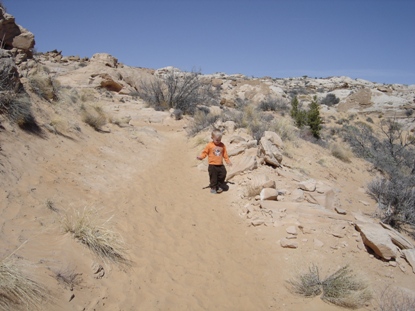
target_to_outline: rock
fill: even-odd
[[[227,176],[227,180],[231,180],[234,176],[241,174],[241,173],[246,171],[250,171],[256,168],[257,168],[257,163],[256,158],[255,156],[247,155],[241,159],[237,162],[233,163],[232,169],[231,170]]]
[[[290,240],[291,239],[289,239],[284,238],[280,240],[280,243],[281,247],[286,248],[290,248],[294,249],[298,248],[298,242]]]
[[[270,141],[264,137],[262,137],[259,144],[258,153],[258,157],[263,157],[266,163],[276,167],[280,167],[283,158],[282,155],[277,146]]]
[[[0,7],[0,37],[2,42],[2,46],[6,49],[11,49],[13,48],[20,49],[26,52],[31,55],[30,51],[35,45],[34,35],[26,29],[19,25],[15,23],[15,18],[11,15],[7,13],[2,9]]]
[[[397,251],[397,247],[393,244],[390,237],[384,228],[378,224],[366,223],[356,223],[355,226],[357,230],[361,233],[362,239],[364,244],[375,252],[375,254],[382,258],[386,260],[390,260],[396,258]]]
[[[232,136],[230,139],[230,144],[238,144],[242,142],[246,142],[246,139],[240,136],[234,135],[236,136]]]
[[[102,74],[95,75],[91,76],[94,78],[97,77],[101,79],[100,84],[101,87],[106,89],[110,91],[119,92],[123,87],[122,85],[115,81],[113,79],[109,74],[104,73]]]
[[[283,149],[284,147],[283,141],[282,140],[278,134],[274,132],[270,131],[265,131],[263,137],[268,140],[279,149]]]
[[[412,268],[414,273],[415,273],[415,249],[404,249],[406,250],[402,250],[402,255],[403,253],[404,257],[409,264],[410,264]]]
[[[244,153],[246,149],[244,146],[239,146],[235,148],[229,148],[228,152],[228,156],[230,157],[238,155]]]
[[[314,237],[313,242],[315,248],[320,248],[324,246],[324,243],[321,241],[315,238]]]
[[[345,215],[347,214],[347,211],[339,207],[335,207],[335,210],[338,214]]]
[[[297,230],[295,226],[290,226],[286,228],[286,232],[289,234],[293,235],[297,235],[297,233],[298,235]]]
[[[265,188],[261,190],[260,196],[261,200],[277,200],[278,198],[278,192],[276,189],[272,188]]]
[[[12,46],[15,48],[20,49],[26,51],[28,51],[33,48],[35,44],[34,35],[23,27],[19,26],[20,30],[21,33],[17,36],[13,38]]]
[[[305,198],[303,190],[299,189],[295,189],[292,193],[292,197],[294,201],[299,202],[301,202],[305,200]]]
[[[98,263],[94,262],[91,267],[92,269],[93,275],[94,273],[94,278],[99,279],[100,279],[105,276],[105,271],[103,267],[103,266]]]
[[[411,242],[398,232],[390,226],[381,222],[381,226],[386,229],[393,243],[399,247],[401,249],[412,249],[415,247],[414,246]]]
[[[257,218],[252,220],[251,221],[251,225],[256,226],[264,225],[265,223],[264,219]]]
[[[310,179],[299,183],[298,186],[299,189],[306,191],[312,192],[316,190],[316,184],[317,184],[315,180],[314,179]]]
[[[104,65],[112,68],[116,68],[118,64],[118,60],[116,58],[109,54],[105,53],[97,53],[92,56],[90,60],[91,63],[100,63],[104,64]]]

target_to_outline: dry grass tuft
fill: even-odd
[[[349,163],[351,162],[350,157],[352,156],[352,152],[339,144],[335,143],[335,144],[330,145],[330,150],[332,155],[337,158],[344,162]]]
[[[356,309],[361,307],[373,297],[367,283],[355,275],[348,265],[341,268],[325,279],[322,283],[323,294],[321,299],[325,301],[345,308]]]
[[[28,310],[39,310],[42,302],[47,299],[48,296],[45,288],[25,275],[21,270],[21,269],[16,262],[8,257],[0,262],[0,310],[19,310],[23,309]]]
[[[321,284],[318,267],[315,265],[311,265],[308,272],[304,273],[299,273],[293,278],[287,281],[289,285],[291,291],[299,295],[306,297],[314,297],[321,294],[322,290],[321,288]]]
[[[89,248],[94,253],[105,262],[110,262],[122,265],[129,265],[130,261],[126,257],[126,248],[122,238],[119,234],[111,229],[110,222],[112,220],[112,216],[105,220],[101,220],[98,210],[86,207],[80,211],[75,211],[72,213],[66,213],[61,220],[62,227],[65,233],[70,232],[73,236],[73,237]]]
[[[76,273],[74,269],[68,268],[65,269],[57,271],[55,271],[55,277],[58,281],[60,283],[64,285],[64,286],[72,291],[73,290],[75,286],[80,285],[82,281],[81,275],[83,274],[79,273]]]
[[[301,273],[288,281],[289,286],[291,291],[299,295],[306,297],[314,297],[322,293],[321,299],[326,302],[339,306],[352,309],[356,309],[362,307],[373,297],[367,283],[355,275],[349,266],[344,266],[328,277],[323,282],[320,279],[318,266],[312,265],[307,273]]]
[[[102,107],[98,106],[90,106],[82,105],[81,109],[82,111],[82,117],[83,121],[92,127],[97,131],[100,131],[103,125],[107,124],[107,116],[103,110]]]

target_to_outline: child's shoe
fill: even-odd
[[[223,192],[223,189],[219,187],[216,191],[217,194],[218,192],[218,194]]]
[[[213,194],[216,194],[217,192],[215,188],[211,188],[210,192]]]

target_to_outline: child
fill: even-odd
[[[200,156],[197,157],[198,160],[202,160],[208,155],[208,162],[209,166],[208,169],[210,181],[211,194],[212,192],[214,194],[223,192],[223,184],[224,184],[227,172],[225,167],[223,164],[223,158],[229,166],[233,166],[228,156],[225,145],[221,142],[222,136],[222,132],[216,129],[211,133],[212,142],[208,143],[204,149]]]

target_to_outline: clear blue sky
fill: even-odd
[[[55,49],[63,51],[63,55],[76,55],[89,57],[98,52],[110,53],[126,65],[158,69],[170,65],[185,70],[199,69],[205,74],[218,72],[237,73],[258,77],[267,76],[283,78],[307,75],[311,77],[346,76],[384,83],[415,84],[415,0],[208,0],[2,0],[8,12],[15,16],[17,22],[35,34],[37,51],[43,52]]]

